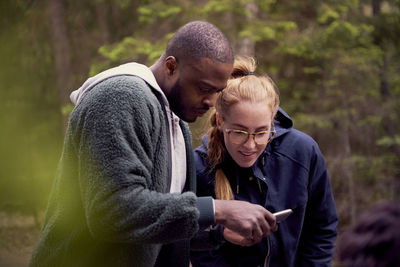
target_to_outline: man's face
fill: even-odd
[[[170,90],[167,96],[172,111],[182,119],[188,122],[194,122],[199,117],[205,114],[209,108],[214,106],[216,101],[217,93],[221,91],[226,87],[227,81],[232,71],[233,65],[232,63],[219,63],[207,58],[203,58],[196,62],[179,67],[179,76],[177,80]]]

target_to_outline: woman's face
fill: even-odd
[[[268,105],[263,102],[254,103],[249,101],[241,101],[231,106],[222,119],[219,113],[217,116],[217,122],[219,130],[223,131],[225,145],[229,154],[240,167],[248,168],[253,165],[264,150],[267,144],[263,140],[262,134],[267,134],[269,137],[272,118],[272,113]],[[255,139],[259,140],[258,145],[254,140],[254,135],[250,135],[249,138],[243,138],[244,142],[240,143],[240,134],[244,137],[247,135],[241,131],[251,133],[259,133],[265,131],[269,131],[266,133],[262,133]]]

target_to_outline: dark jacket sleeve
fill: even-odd
[[[294,266],[331,266],[331,262],[334,254],[334,246],[337,234],[337,229],[338,219],[332,192],[332,190],[325,163],[324,159],[316,143],[313,142],[311,154],[310,168],[309,193],[309,199],[307,204],[303,227],[300,242],[296,265]]]
[[[211,196],[206,196],[202,197],[198,197],[197,199],[196,206],[200,213],[200,216],[198,221],[200,230],[206,229],[207,228],[215,224],[214,206],[213,199]]]

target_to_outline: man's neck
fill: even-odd
[[[155,78],[157,83],[161,89],[164,93],[165,95],[165,87],[164,83],[165,83],[163,74],[162,73],[162,68],[160,60],[162,59],[159,59],[156,63],[149,67],[149,68],[152,72]]]

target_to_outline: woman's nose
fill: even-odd
[[[248,140],[242,145],[245,146],[247,148],[252,148],[256,147],[256,144],[254,139],[254,135],[249,135]]]

